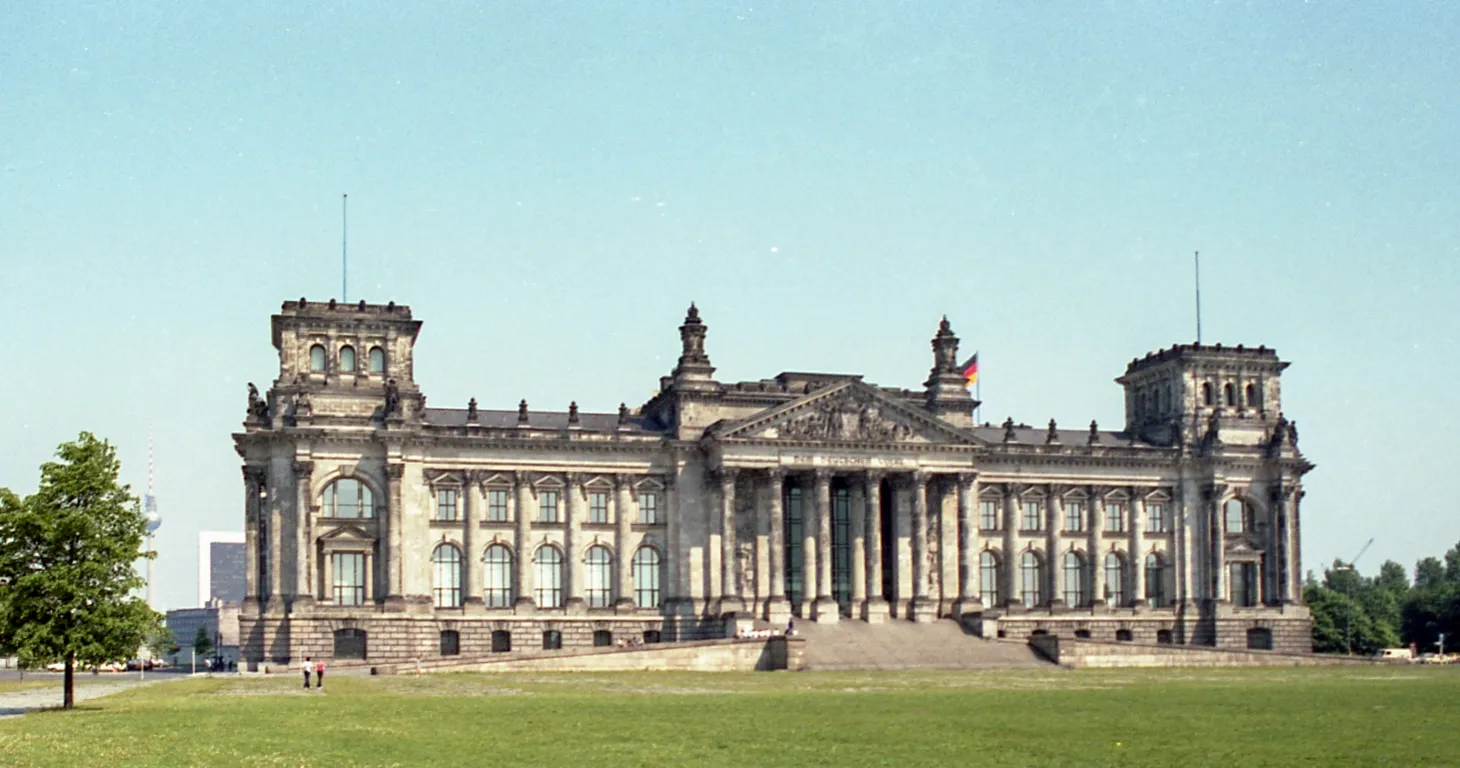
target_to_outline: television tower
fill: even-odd
[[[155,551],[155,533],[160,528],[162,520],[157,510],[155,490],[155,465],[153,445],[152,431],[149,427],[148,446],[147,490],[144,498],[144,513],[146,524],[146,547],[149,552]],[[146,603],[154,609],[155,557],[147,559],[146,572]]]

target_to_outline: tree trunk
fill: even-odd
[[[63,709],[70,710],[74,708],[74,672],[75,656],[74,652],[68,652],[65,658],[64,681]]]

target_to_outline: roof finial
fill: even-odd
[[[575,425],[579,424],[579,410],[576,401],[572,401],[570,404],[568,414],[568,423],[571,425]]]
[[[528,422],[528,405],[526,400],[522,399],[519,404],[518,413],[518,419],[517,419],[519,426],[525,426]]]
[[[470,423],[476,421],[478,417],[478,404],[476,398],[472,397],[468,402],[467,419]]]
[[[625,403],[621,403],[619,407],[618,416],[618,426],[623,427],[628,425],[630,413]]]
[[[1059,442],[1056,421],[1055,419],[1051,418],[1049,422],[1047,435],[1046,438],[1046,444],[1054,444]]]

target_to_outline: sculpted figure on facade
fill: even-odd
[[[780,430],[781,434],[790,438],[822,440],[890,442],[906,440],[912,436],[912,431],[907,426],[883,417],[876,405],[869,403],[860,403],[854,400],[835,400],[817,404],[809,414],[785,423]]]
[[[248,385],[248,414],[252,417],[261,421],[266,421],[268,417],[268,402],[261,398],[257,388],[251,381]]]

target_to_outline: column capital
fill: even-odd
[[[243,477],[245,482],[256,486],[265,485],[267,471],[265,467],[246,465],[241,468]]]
[[[868,469],[863,472],[864,480],[869,483],[877,483],[884,479],[887,475],[886,471],[882,469]]]
[[[314,462],[305,460],[297,460],[293,462],[293,469],[296,475],[302,477],[307,477],[313,474],[314,466]]]
[[[388,478],[392,480],[398,481],[403,478],[405,467],[403,463],[388,463],[386,466],[386,473]]]
[[[786,471],[781,466],[776,466],[764,470],[767,480],[773,483],[779,484],[784,482]]]
[[[616,490],[631,490],[633,483],[633,476],[628,474],[619,473],[613,475],[613,483]]]
[[[814,482],[818,485],[825,484],[829,484],[833,473],[828,469],[819,467],[812,470]]]
[[[531,478],[530,473],[524,470],[516,470],[511,473],[514,489],[519,489],[525,486],[530,486]]]
[[[1203,486],[1201,491],[1205,500],[1210,501],[1215,501],[1221,499],[1226,493],[1228,486],[1222,483],[1210,483]]]
[[[582,474],[577,472],[569,472],[564,475],[565,489],[570,490],[576,486],[582,486]]]
[[[966,472],[960,472],[956,474],[956,478],[957,482],[961,488],[971,487],[972,483],[976,482],[979,477],[979,473],[975,471],[970,471]]]
[[[921,491],[925,489],[930,478],[930,474],[924,470],[918,469],[910,473],[910,481],[917,490]]]
[[[722,486],[733,486],[737,480],[740,472],[739,468],[733,467],[725,467],[721,466],[714,474]]]

